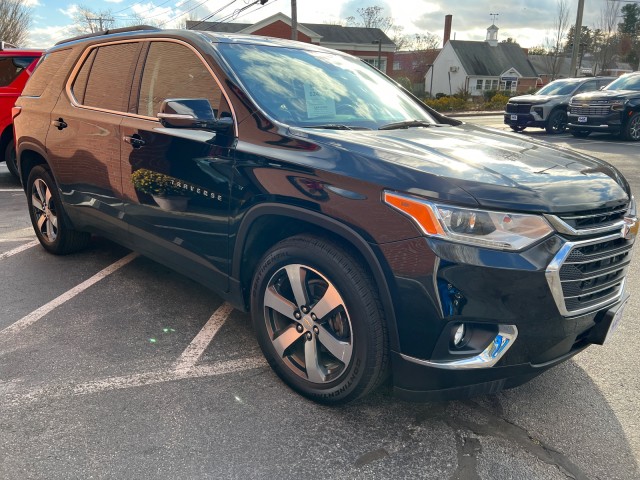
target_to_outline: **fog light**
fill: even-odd
[[[454,334],[453,343],[456,347],[460,346],[464,338],[465,332],[466,334],[466,329],[464,324],[460,324],[457,328]]]

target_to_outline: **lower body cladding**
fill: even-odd
[[[452,399],[492,393],[520,385],[593,344],[602,344],[619,320],[627,297],[623,289],[633,241],[616,232],[602,238],[571,241],[557,235],[524,251],[514,253],[451,243],[433,239],[414,239],[382,246],[382,250],[396,277],[396,312],[399,346],[391,354],[395,392],[402,398],[419,401]]]

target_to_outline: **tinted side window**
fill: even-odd
[[[26,85],[23,91],[23,96],[33,96],[38,97],[42,95],[47,87],[53,80],[55,76],[66,73],[66,71],[63,67],[67,60],[70,60],[71,49],[58,50],[49,53],[42,57]]]
[[[94,61],[96,55],[97,49],[94,49],[85,60],[73,83],[72,90],[73,94],[76,99],[80,104],[84,104],[85,98],[86,89],[88,81],[90,71]]]
[[[588,81],[576,90],[575,94],[597,90],[597,85],[596,81]]]
[[[84,87],[83,105],[109,110],[127,112],[130,94],[132,73],[135,68],[140,47],[140,43],[124,43],[122,44],[108,45],[98,48],[94,58],[86,81],[82,77],[77,79],[79,89]],[[82,68],[79,74],[85,74]]]
[[[36,57],[27,57],[21,56],[19,57],[0,57],[0,87],[9,85],[19,76],[21,72],[31,64]]]
[[[151,42],[142,77],[138,109],[138,114],[156,118],[163,100],[170,98],[205,98],[209,100],[213,109],[218,109],[221,98],[221,91],[211,74],[198,56],[189,48],[180,44],[169,42]]]

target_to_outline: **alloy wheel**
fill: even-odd
[[[32,199],[32,204],[38,230],[44,239],[50,242],[54,242],[58,234],[58,218],[56,206],[53,200],[51,190],[42,178],[38,178],[33,182]]]
[[[313,268],[300,264],[290,264],[279,269],[271,278],[264,293],[264,316],[268,335],[277,354],[288,368],[297,375],[313,384],[324,384],[336,380],[346,372],[353,354],[353,337],[351,321],[344,300],[334,285],[325,277]]]

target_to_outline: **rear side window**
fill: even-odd
[[[36,68],[32,74],[23,91],[23,96],[27,96],[40,97],[55,76],[65,72],[64,65],[72,51],[71,49],[62,49],[47,54],[41,58]]]
[[[28,67],[37,57],[29,56],[17,56],[15,57],[0,57],[0,87],[8,86],[19,76],[22,71]]]
[[[131,90],[132,74],[135,69],[141,44],[137,42],[109,45],[96,48],[87,56],[72,85],[72,91],[78,103],[87,106],[113,111],[126,112],[128,108],[128,104]]]
[[[138,109],[138,114],[150,117],[156,117],[164,100],[171,98],[205,98],[209,100],[213,109],[218,109],[221,101],[221,91],[213,77],[200,58],[189,48],[180,44],[169,42],[151,42],[142,77]]]

